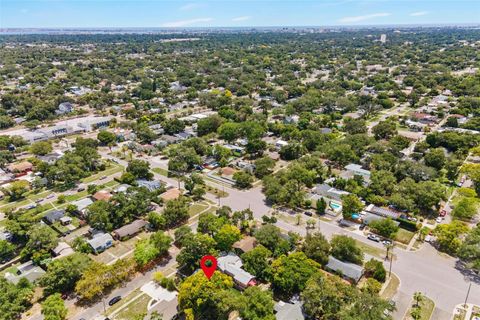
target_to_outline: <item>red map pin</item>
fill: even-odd
[[[210,255],[207,255],[202,258],[200,262],[201,269],[202,269],[208,279],[210,279],[215,271],[217,267],[217,261],[215,257]]]

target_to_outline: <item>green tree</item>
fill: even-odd
[[[23,180],[19,180],[11,183],[9,188],[5,190],[7,191],[6,192],[9,196],[9,200],[11,201],[15,201],[23,198],[29,187],[29,183],[27,181]]]
[[[217,255],[216,244],[214,239],[207,235],[201,234],[197,234],[189,240],[184,243],[182,249],[178,255],[176,259],[182,271],[182,272],[191,273],[197,269],[198,269],[201,258],[206,255]]]
[[[50,250],[54,249],[58,245],[58,241],[57,233],[47,225],[40,225],[40,224],[32,227],[28,235],[28,241],[25,246],[21,252],[21,256],[25,258],[31,257],[34,261],[39,262],[44,259],[50,256]]]
[[[372,128],[372,131],[374,135],[376,140],[385,139],[389,139],[393,137],[393,136],[397,134],[396,122],[391,120],[388,120],[384,121],[380,121],[377,125]]]
[[[349,262],[361,265],[363,261],[363,255],[364,257],[362,250],[358,246],[356,242],[353,238],[347,236],[341,235],[335,235],[332,239],[330,244],[331,246],[331,255],[340,260],[345,262]]]
[[[89,257],[80,253],[75,253],[68,256],[51,262],[48,266],[46,274],[40,279],[40,284],[44,289],[46,294],[48,295],[56,293],[63,293],[72,291],[75,287],[76,282],[80,279],[84,270],[88,267],[91,262]]]
[[[239,229],[235,226],[227,224],[224,224],[220,229],[215,235],[214,238],[217,243],[217,246],[220,251],[224,251],[228,252],[231,248],[234,243],[241,239],[241,234]]]
[[[273,169],[275,165],[275,161],[269,157],[258,158],[254,163],[255,167],[255,176],[259,178],[263,178],[263,177],[272,173],[272,169]]]
[[[466,237],[464,241],[459,248],[458,252],[458,256],[466,263],[468,267],[480,272],[480,225],[471,230]]]
[[[330,251],[330,245],[325,237],[321,233],[317,232],[312,234],[308,233],[301,247],[301,251],[305,253],[307,257],[317,262],[322,265],[327,265]]]
[[[364,207],[364,206],[360,199],[354,194],[346,194],[348,195],[343,195],[341,196],[342,204],[342,213],[344,218],[349,219],[351,218],[353,214],[357,214],[361,212]]]
[[[390,218],[386,218],[386,219],[375,220],[369,223],[369,227],[373,230],[378,234],[386,238],[387,238],[391,239],[395,237],[395,235],[399,228],[397,224]]]
[[[134,175],[136,179],[144,179],[151,180],[153,177],[153,173],[150,172],[150,165],[147,161],[139,160],[133,160],[128,163],[128,165],[126,171]]]
[[[305,287],[307,282],[311,276],[319,272],[320,264],[310,259],[302,252],[294,252],[287,256],[283,255],[273,261],[271,266],[272,272],[272,284],[274,288],[285,294],[290,295],[301,292]]]
[[[274,309],[274,303],[272,295],[269,291],[264,291],[256,286],[249,287],[243,292],[242,299],[242,307],[240,311],[240,315],[242,319],[249,320],[275,320]]]
[[[7,261],[11,259],[15,250],[15,245],[14,245],[9,242],[5,240],[0,240],[0,261]]]
[[[468,232],[468,228],[464,223],[455,220],[448,224],[441,224],[436,227],[433,232],[436,237],[436,241],[439,245],[439,249],[452,255],[456,255],[462,243],[459,236],[460,236]]]
[[[250,251],[245,253],[241,256],[243,264],[243,268],[248,272],[254,275],[256,278],[264,281],[268,279],[270,275],[270,267],[269,260],[272,256],[272,252],[266,248],[262,245],[258,245]]]
[[[323,197],[321,197],[316,203],[316,210],[317,214],[322,215],[326,213],[327,204]]]
[[[39,141],[32,143],[32,145],[30,146],[30,150],[33,154],[38,155],[45,155],[53,151],[52,145],[50,141]]]
[[[246,189],[251,187],[254,180],[253,176],[249,173],[244,171],[238,171],[234,173],[233,178],[235,180],[235,184],[238,188],[242,189]]]
[[[23,312],[31,305],[30,302],[33,296],[32,285],[24,278],[19,281],[17,285],[12,284],[8,280],[3,277],[0,277],[0,320],[5,320],[18,319]]]
[[[366,261],[364,268],[365,268],[365,272],[367,277],[371,277],[380,282],[385,282],[386,276],[386,271],[384,267],[382,262],[377,260],[373,258],[371,258],[367,263]]]
[[[427,153],[425,154],[424,159],[426,165],[433,167],[438,170],[442,169],[444,166],[446,162],[446,157],[443,148],[435,148],[437,149],[432,149]]]
[[[183,197],[168,201],[163,212],[163,216],[165,219],[165,227],[170,228],[176,226],[187,220],[189,217],[187,200]]]
[[[115,143],[116,139],[116,135],[113,133],[106,130],[102,130],[97,134],[97,138],[100,142],[101,144],[105,146],[109,146]]]
[[[60,294],[59,293],[48,296],[42,304],[42,311],[41,311],[43,315],[45,320],[62,320],[66,319],[67,314],[68,310],[65,306]]]
[[[477,214],[478,200],[474,198],[470,197],[462,197],[461,199],[454,208],[452,212],[452,214],[455,218],[468,221],[475,217]]]

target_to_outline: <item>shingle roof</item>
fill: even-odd
[[[133,221],[133,222],[115,230],[113,232],[118,238],[122,238],[126,237],[131,236],[139,232],[147,223],[146,221],[138,219],[138,220]]]
[[[352,263],[349,263],[341,261],[331,256],[330,255],[328,263],[326,266],[327,269],[334,271],[338,271],[348,278],[355,280],[355,282],[358,282],[362,276],[364,271],[363,267],[360,266]]]

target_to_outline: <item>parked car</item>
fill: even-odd
[[[117,303],[121,300],[121,296],[117,296],[113,297],[108,303],[110,307],[111,306]]]
[[[77,191],[80,192],[84,191],[86,189],[83,187],[79,188],[78,187]]]
[[[366,226],[366,224],[362,224],[359,226],[359,230],[364,230]]]
[[[100,177],[100,180],[103,180],[107,178],[107,176],[104,176]]]
[[[443,220],[443,218],[441,217],[437,217],[436,220],[437,223],[441,223]]]
[[[311,217],[312,215],[313,217],[313,213],[310,211],[304,211],[304,214]]]
[[[371,233],[367,235],[367,237],[368,239],[376,242],[380,242],[380,238],[378,236]]]
[[[50,199],[56,196],[55,195],[55,194],[51,194],[49,195],[45,198]]]
[[[38,199],[34,202],[36,203],[40,203],[44,200],[42,199]]]
[[[386,239],[381,242],[386,246],[393,244],[392,243],[392,241],[390,240],[386,240]]]

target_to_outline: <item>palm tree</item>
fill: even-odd
[[[422,302],[424,298],[422,293],[420,292],[415,292],[413,296],[413,297],[415,301],[415,306],[418,307],[419,307],[420,303]]]

